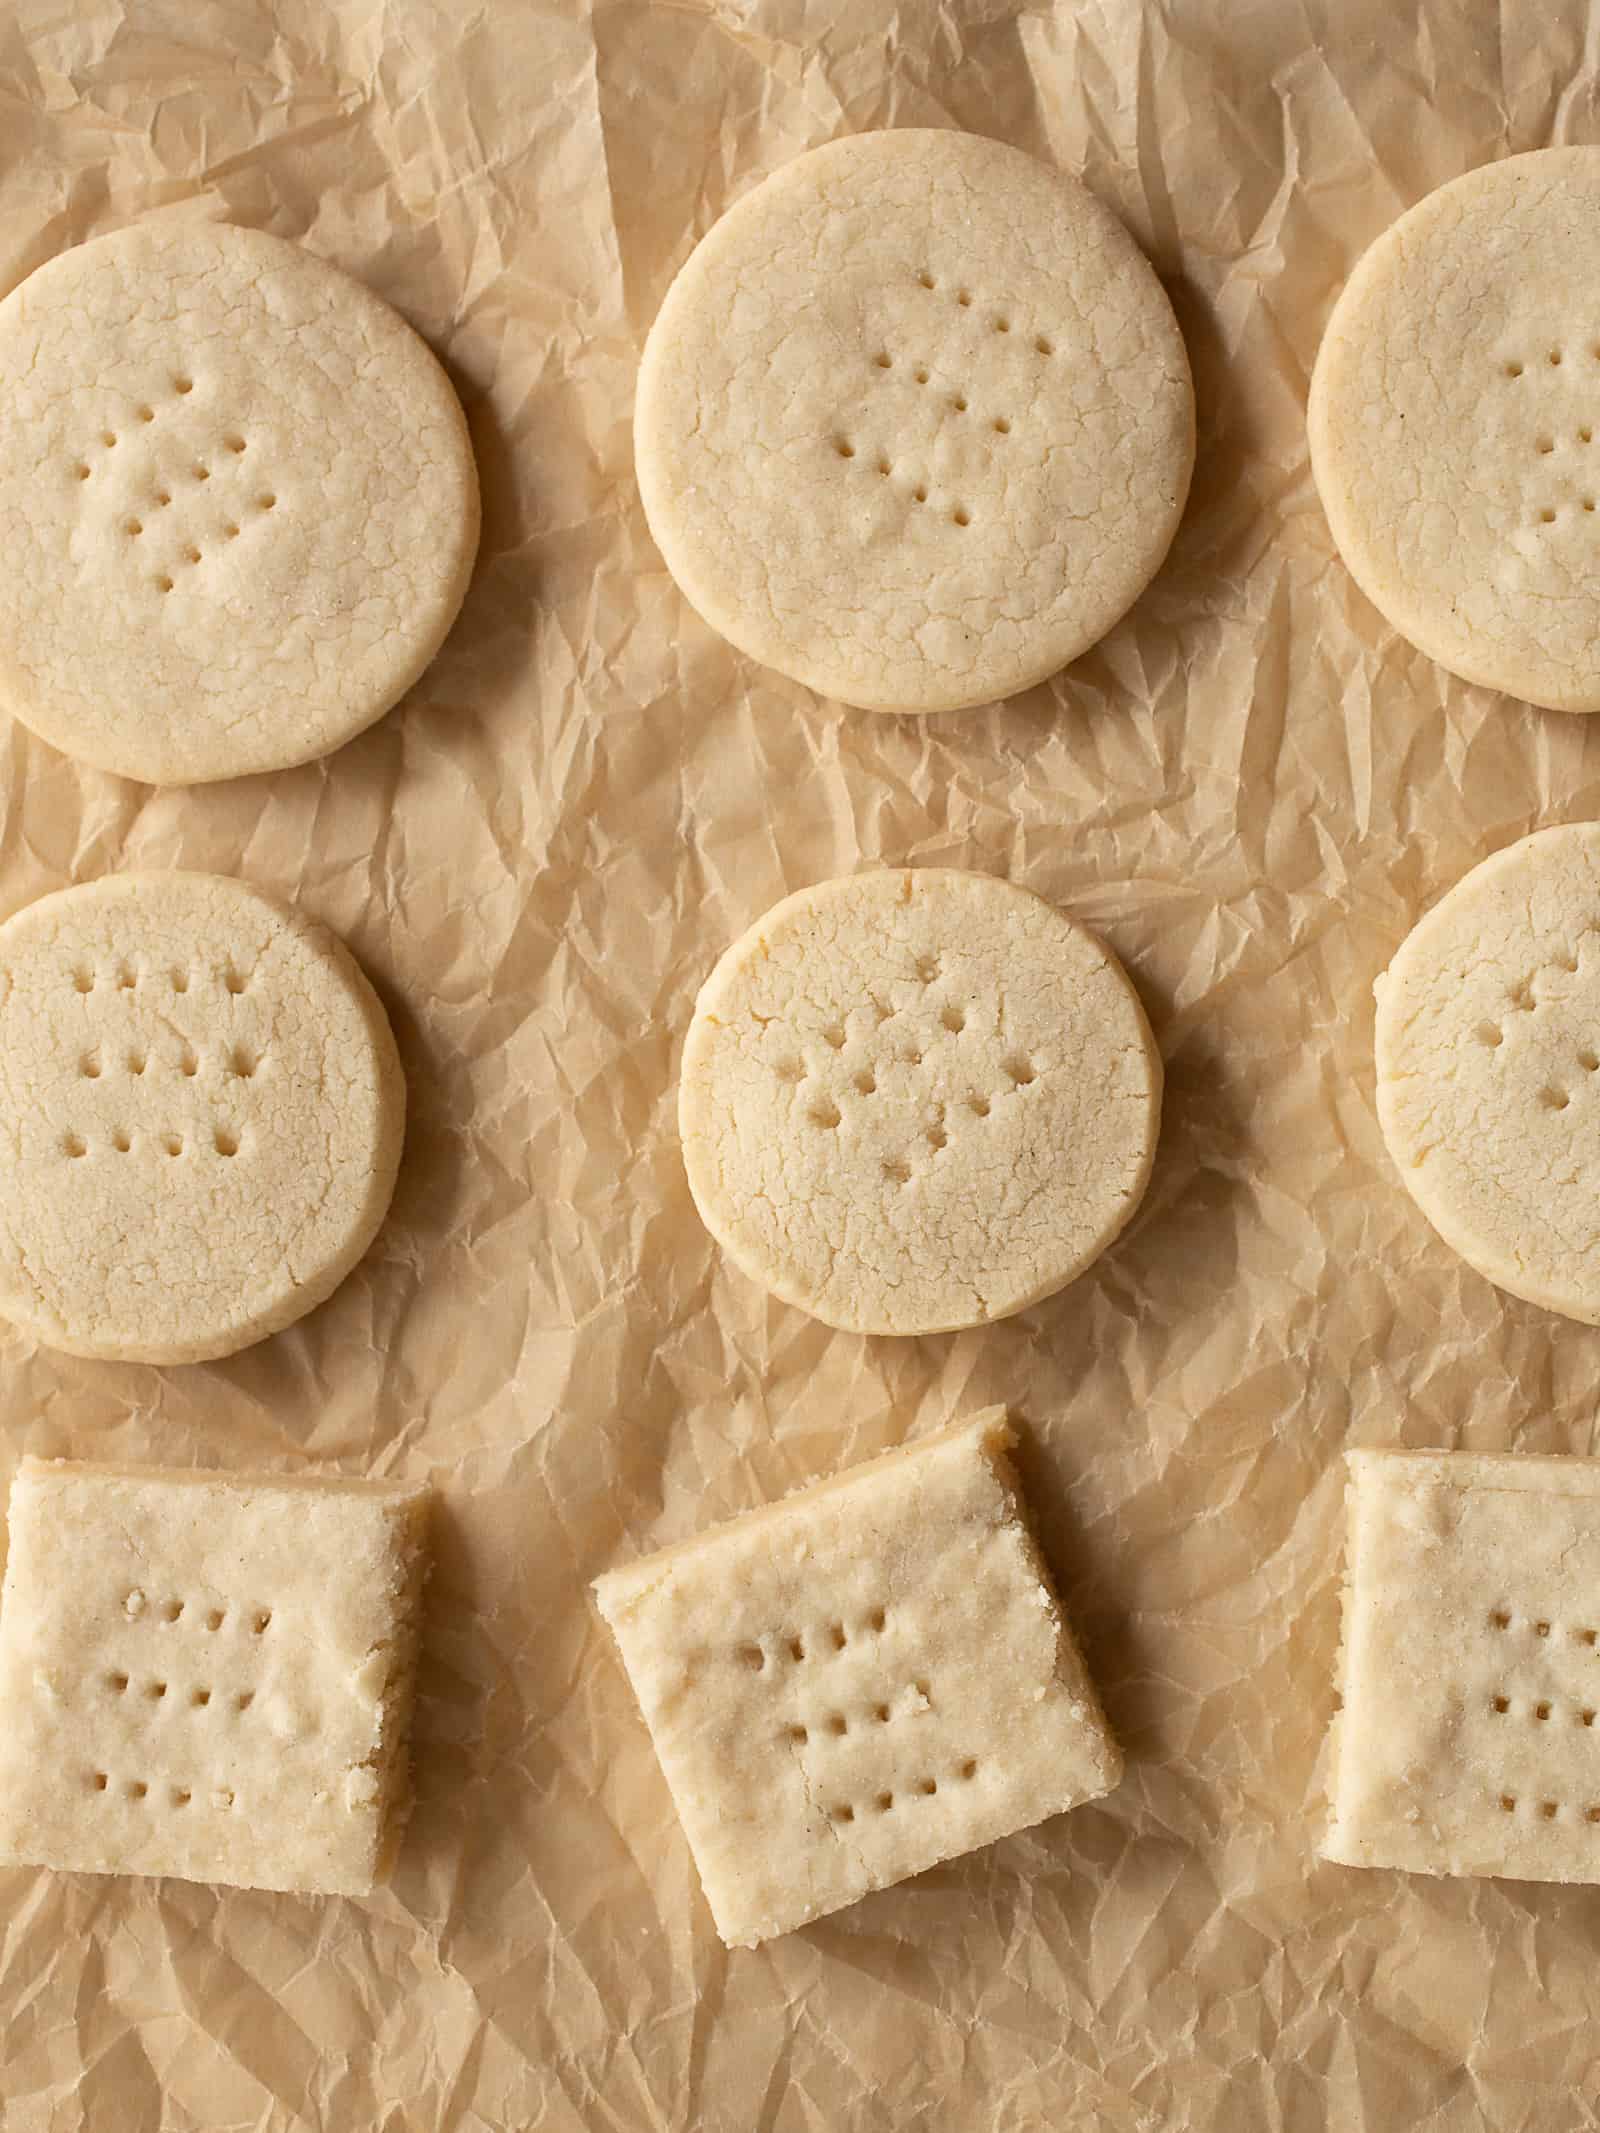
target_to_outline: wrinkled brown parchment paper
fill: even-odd
[[[4,1474],[22,1452],[437,1477],[445,1501],[418,1728],[419,1809],[393,1887],[371,1905],[21,1872],[0,1876],[0,2119],[6,2131],[318,2128],[740,2133],[1559,2130],[1600,2120],[1600,1891],[1411,1880],[1316,1865],[1309,1848],[1335,1638],[1341,1450],[1348,1442],[1594,1450],[1600,1335],[1497,1295],[1437,1243],[1388,1170],[1371,1110],[1370,984],[1417,913],[1475,860],[1538,823],[1600,814],[1600,722],[1535,712],[1448,679],[1378,621],[1335,560],[1305,464],[1304,385],[1331,299],[1367,241],[1422,192],[1491,156],[1600,135],[1600,54],[1579,0],[1516,7],[1485,0],[961,0],[475,0],[277,0],[22,0],[0,10],[0,287],[63,247],[141,213],[200,209],[301,239],[380,289],[442,352],[469,408],[485,486],[484,552],[460,625],[408,703],[320,767],[198,791],[159,793],[84,772],[0,723],[0,910],[123,865],[236,869],[339,927],[385,992],[411,1077],[411,1135],[395,1214],[359,1275],[303,1326],[221,1366],[163,1371],[76,1363],[1,1332]],[[842,712],[732,655],[685,609],[647,539],[630,470],[629,409],[639,342],[678,262],[723,206],[781,160],[843,131],[945,123],[1003,137],[1080,173],[1126,218],[1169,284],[1190,346],[1201,413],[1196,488],[1169,564],[1123,626],[1056,683],[989,712],[917,723]],[[692,1215],[673,1135],[674,1058],[695,988],[724,941],[788,889],[875,861],[974,865],[1012,875],[1101,928],[1134,973],[1164,1048],[1170,1088],[1157,1174],[1138,1223],[1073,1290],[991,1332],[894,1344],[833,1333],[763,1298],[723,1266]],[[585,1591],[598,1569],[992,1400],[1033,1425],[1025,1471],[1131,1769],[1115,1796],[750,1955],[719,1949],[640,1722]]]

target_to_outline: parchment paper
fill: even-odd
[[[473,6],[23,0],[0,13],[0,287],[67,245],[143,213],[199,208],[302,240],[385,293],[444,354],[470,411],[487,500],[483,556],[460,625],[408,703],[320,767],[198,791],[159,793],[85,772],[0,724],[0,910],[122,865],[218,867],[298,898],[349,937],[391,1005],[411,1078],[411,1136],[395,1214],[365,1267],[305,1325],[222,1366],[162,1371],[75,1363],[0,1332],[1,1451],[437,1477],[444,1501],[418,1728],[419,1810],[393,1887],[369,1904],[27,1873],[0,1876],[4,2129],[730,2129],[1184,2129],[1559,2129],[1600,2124],[1600,1891],[1415,1880],[1316,1865],[1310,1849],[1336,1634],[1341,1452],[1349,1442],[1593,1450],[1600,1335],[1496,1294],[1434,1239],[1387,1166],[1371,1108],[1371,981],[1417,914],[1474,861],[1538,823],[1600,814],[1600,728],[1454,683],[1381,624],[1335,559],[1305,463],[1304,385],[1332,297],[1365,244],[1414,198],[1488,157],[1599,135],[1596,40],[1581,0],[1230,0],[893,5],[862,0],[480,0]],[[843,132],[944,123],[1004,137],[1084,175],[1150,250],[1178,305],[1197,377],[1201,444],[1193,499],[1168,565],[1124,625],[1056,683],[992,711],[915,723],[841,711],[734,656],[686,610],[647,538],[630,469],[630,404],[639,343],[678,263],[722,208],[783,159]],[[1097,1269],[1059,1298],[985,1333],[894,1344],[833,1333],[763,1298],[719,1261],[690,1208],[672,1127],[675,1056],[696,986],[723,944],[785,891],[879,860],[989,867],[1059,900],[1104,932],[1137,978],[1169,1068],[1164,1138],[1144,1213]],[[599,1569],[992,1400],[1032,1426],[1026,1477],[1131,1768],[1116,1795],[752,1954],[719,1949],[643,1729],[585,1590]]]

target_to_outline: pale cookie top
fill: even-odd
[[[1337,546],[1360,587],[1403,636],[1458,675],[1554,709],[1600,710],[1600,318],[1593,293],[1600,278],[1600,148],[1539,150],[1473,171],[1429,195],[1382,235],[1365,254],[1333,311],[1316,363],[1307,417],[1314,473]]]
[[[1350,1459],[1342,1701],[1333,1739],[1331,1816],[1323,1850],[1343,1863],[1441,1873],[1492,1874],[1569,1881],[1600,1881],[1600,1462],[1578,1458],[1357,1451]]]
[[[298,1318],[329,1294],[371,1243],[391,1197],[403,1133],[404,1083],[383,1007],[343,946],[322,928],[239,882],[205,874],[127,874],[47,896],[0,925],[0,1311],[48,1345],[83,1355],[165,1363],[225,1356]]]
[[[329,751],[371,723],[411,686],[438,648],[463,598],[479,533],[476,477],[464,416],[442,368],[411,328],[377,296],[310,253],[267,234],[220,224],[166,221],[124,229],[53,258],[0,305],[0,705],[62,750],[101,768],[161,784],[208,780],[294,765]]]
[[[690,1187],[708,1228],[747,1275],[829,1324],[862,1332],[912,1334],[977,1325],[1019,1310],[1070,1282],[1112,1241],[1137,1207],[1153,1163],[1161,1083],[1160,1058],[1134,990],[1109,950],[1068,916],[1026,890],[982,874],[926,869],[873,872],[803,890],[780,903],[725,953],[700,993],[683,1060],[678,1112]]]
[[[825,694],[871,709],[933,711],[974,705],[1033,685],[1088,648],[1116,622],[1161,564],[1183,510],[1194,454],[1193,398],[1183,339],[1159,281],[1124,229],[1083,187],[1010,147],[953,131],[899,131],[850,137],[801,157],[759,185],[716,224],[679,273],[652,328],[642,362],[635,419],[638,476],[650,527],[675,580],[705,620],[741,650]]]
[[[175,1875],[263,1888],[365,1891],[384,1867],[399,1830],[428,1500],[426,1488],[307,1477],[220,1474],[24,1460],[12,1485],[0,1644],[0,1856],[69,1870]]]
[[[1111,1789],[1123,1766],[1021,1510],[1003,1412],[995,1409],[598,1579],[595,1592],[618,1641],[723,1938],[747,1946]]]
[[[1579,824],[1540,831],[1472,869],[1412,930],[1377,986],[1377,1114],[1406,1187],[1445,1240],[1485,1276],[1515,1295],[1589,1323],[1600,1323],[1600,825]]]

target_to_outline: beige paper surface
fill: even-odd
[[[486,494],[484,553],[460,625],[406,705],[320,767],[198,791],[158,793],[87,773],[0,724],[0,910],[122,865],[235,868],[342,929],[391,1003],[411,1082],[411,1135],[395,1213],[365,1267],[305,1325],[224,1365],[167,1371],[72,1362],[0,1332],[6,1471],[22,1452],[438,1477],[445,1502],[419,1722],[419,1811],[393,1887],[371,1905],[13,1872],[0,1877],[0,2119],[7,2133],[74,2128],[645,2129],[771,2133],[914,2128],[1299,2133],[1592,2126],[1600,1892],[1413,1880],[1314,1864],[1309,1843],[1337,1632],[1340,1454],[1347,1442],[1594,1450],[1600,1335],[1497,1295],[1437,1243],[1387,1167],[1371,1109],[1371,982],[1415,916],[1477,858],[1539,823],[1600,814],[1600,722],[1536,712],[1450,680],[1380,623],[1335,560],[1305,463],[1304,386],[1335,290],[1370,237],[1432,185],[1514,149],[1598,138],[1596,58],[1580,0],[1516,7],[1485,0],[1080,0],[1055,7],[994,0],[482,0],[478,6],[23,0],[0,12],[0,287],[68,244],[147,211],[220,213],[304,241],[389,296],[444,354],[470,411]],[[722,207],[784,158],[844,131],[944,123],[1002,136],[1083,174],[1145,243],[1174,294],[1197,376],[1201,440],[1194,496],[1168,565],[1124,625],[1056,683],[993,711],[920,723],[839,711],[731,654],[684,608],[648,540],[630,471],[629,409],[639,343],[676,265]],[[672,1128],[674,1061],[695,988],[724,942],[788,889],[878,860],[1007,872],[1101,928],[1138,981],[1169,1068],[1165,1133],[1145,1210],[1100,1266],[1063,1296],[988,1332],[897,1344],[836,1334],[762,1298],[723,1265],[692,1215]],[[721,1951],[587,1579],[610,1564],[993,1400],[1032,1425],[1024,1470],[1131,1770],[1114,1796],[750,1955]]]

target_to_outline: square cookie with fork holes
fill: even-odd
[[[1008,1451],[1016,1438],[998,1408],[919,1443],[892,1452],[599,1579],[595,1588],[645,1717],[720,1935],[730,1946],[753,1946],[957,1855],[1109,1792],[1123,1765],[1027,1524]]]
[[[11,1485],[8,1562],[0,1608],[0,1859],[68,1870],[159,1875],[286,1891],[365,1894],[387,1868],[404,1821],[410,1710],[426,1549],[427,1487],[27,1460]]]
[[[1350,1453],[1341,1711],[1331,1739],[1330,1818],[1321,1849],[1334,1862],[1426,1872],[1580,1882],[1600,1880],[1600,1462],[1587,1458],[1359,1450]]]

